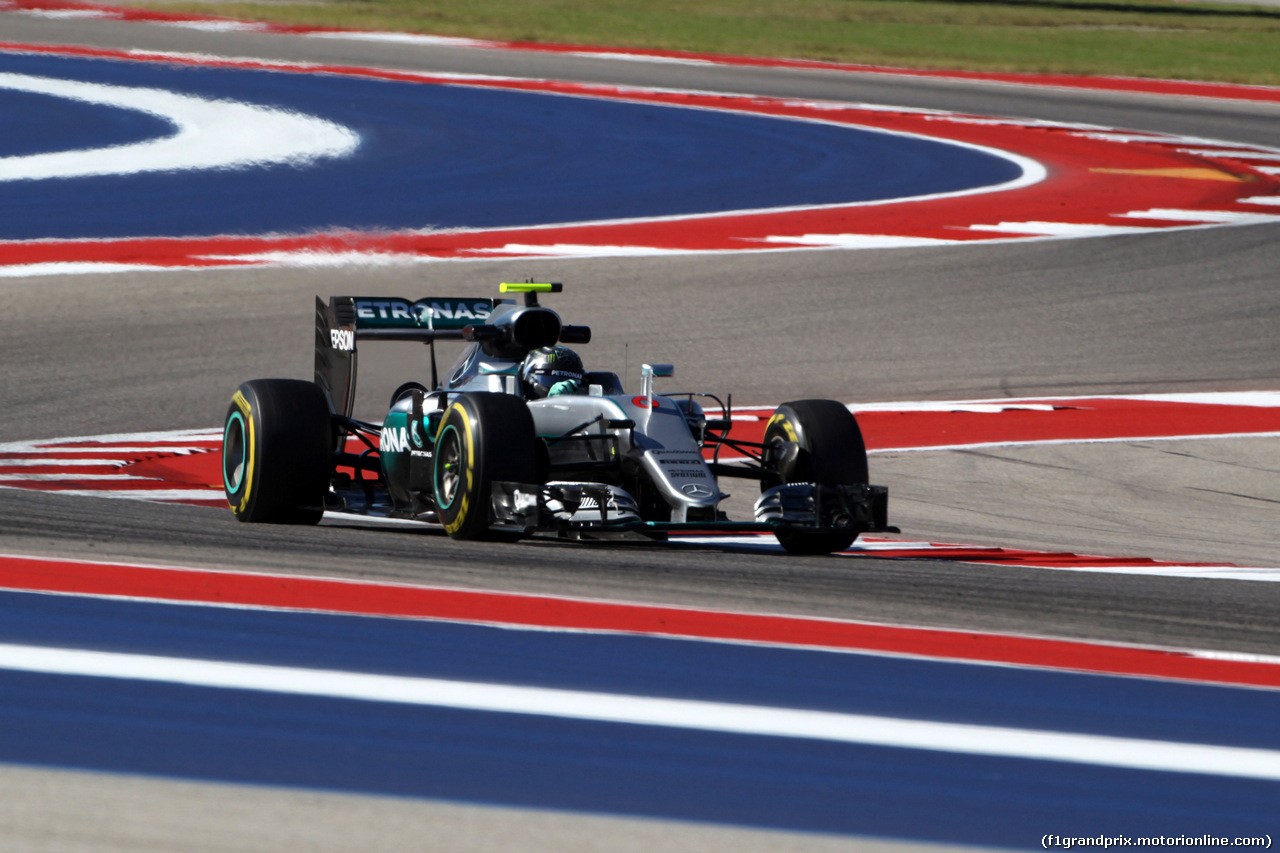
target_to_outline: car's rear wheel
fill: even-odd
[[[538,441],[532,417],[526,404],[518,396],[496,393],[466,393],[452,398],[441,419],[435,442],[433,487],[438,519],[453,539],[518,539],[511,531],[491,530],[491,487],[493,482],[538,482]]]
[[[243,383],[234,394],[225,419],[222,458],[224,489],[231,510],[240,521],[295,524],[314,524],[320,520],[329,483],[333,437],[328,406],[322,391],[314,383],[290,379],[261,379]]]
[[[786,403],[778,407],[768,423],[764,438],[768,471],[761,484],[762,491],[786,483],[804,482],[842,485],[867,483],[869,478],[865,445],[855,417],[843,404],[829,400],[803,400]],[[806,555],[825,554],[846,549],[857,539],[857,529],[823,529],[779,528],[775,534],[779,542],[789,553]]]

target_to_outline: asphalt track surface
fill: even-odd
[[[447,263],[410,268],[187,272],[6,279],[0,433],[4,440],[208,426],[217,422],[236,383],[257,375],[308,376],[311,356],[310,300],[315,293],[370,292],[487,293],[497,281],[531,277],[566,281],[565,313],[600,333],[586,354],[598,368],[619,370],[643,360],[673,360],[686,387],[731,391],[744,404],[817,396],[866,401],[1277,388],[1280,371],[1277,225],[1129,237],[921,250],[815,251],[749,255]],[[306,530],[248,527],[205,509],[0,491],[3,551],[368,578],[1247,652],[1275,653],[1280,621],[1276,584],[1068,573],[918,561],[859,560],[855,567],[712,547],[695,549],[461,545],[436,534],[330,526]],[[1252,439],[971,453],[932,452],[873,458],[873,480],[891,486],[893,522],[913,537],[1276,566],[1275,507],[1280,498],[1280,440]],[[1273,105],[1046,90],[816,71],[713,68],[225,33],[5,15],[4,41],[164,49],[404,68],[548,77],[872,102],[1101,124],[1280,146],[1280,109]],[[288,792],[266,794],[163,784],[165,798],[189,823],[171,827],[170,843],[195,827],[211,833],[209,849],[260,849],[324,812],[413,833],[428,825],[453,827],[462,839],[482,821],[493,844],[522,823],[519,815],[447,806],[436,824],[394,802]],[[131,780],[136,796],[89,776],[23,769],[2,774],[4,787],[32,793],[32,816],[58,812],[39,792],[67,784],[82,792],[100,817],[79,838],[82,849],[139,849],[138,804],[158,792]],[[547,847],[590,849],[600,833],[654,832],[665,842],[783,848],[825,839],[757,836],[705,839],[706,828],[642,826],[578,817],[547,830]],[[237,834],[205,812],[202,796],[227,797],[229,811],[287,816],[271,829]],[[373,410],[398,379],[366,384],[361,403]]]

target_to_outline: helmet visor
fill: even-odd
[[[576,387],[581,385],[583,374],[579,372],[545,368],[533,372],[528,375],[526,380],[532,392],[539,397],[547,396],[552,387],[562,382],[571,382]]]

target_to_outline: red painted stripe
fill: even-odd
[[[1115,398],[1027,400],[988,403],[995,411],[974,411],[976,404],[956,403],[954,410],[855,411],[868,449],[920,449],[945,446],[1060,441],[1064,442],[1202,436],[1280,433],[1280,407]],[[760,416],[757,420],[735,421],[730,435],[741,440],[761,440],[771,409],[739,411]]]
[[[66,593],[484,623],[569,630],[630,633],[885,653],[1120,675],[1275,688],[1280,686],[1280,666],[1264,662],[1207,660],[1188,652],[1039,638],[794,617],[701,610],[514,594],[383,584],[304,577],[131,566],[0,555],[0,587],[16,590]]]
[[[112,436],[33,440],[28,443],[33,449],[21,451],[4,451],[5,456],[29,456],[66,453],[81,454],[108,454],[113,450],[142,447],[161,450],[196,448],[217,445],[221,439],[221,430],[211,430],[206,435],[174,436],[172,430],[167,438],[156,434],[147,434],[132,438],[123,438]]]
[[[952,446],[1129,439],[1176,438],[1181,436],[1266,435],[1280,433],[1280,407],[1115,398],[1016,401],[979,404],[958,402],[953,410],[862,411],[857,415],[869,450],[902,450]],[[0,473],[13,475],[63,474],[70,478],[90,473],[125,474],[148,479],[130,481],[52,480],[1,480],[2,485],[43,490],[213,488],[221,487],[219,440],[215,437],[139,441],[46,441],[41,449],[0,451]],[[739,440],[760,441],[771,409],[741,410],[759,415],[755,420],[735,420],[731,435]],[[119,466],[88,466],[76,463],[82,453],[92,458],[118,458]],[[28,466],[9,464],[11,460],[34,459],[61,460],[63,464]],[[973,411],[987,405],[993,411]],[[166,452],[173,447],[182,448],[182,452]]]
[[[415,82],[535,91],[791,117],[897,131],[1027,153],[1048,169],[1047,179],[1016,191],[929,200],[923,204],[881,203],[651,221],[565,225],[536,228],[388,234],[336,233],[286,237],[146,238],[107,240],[41,240],[0,243],[0,265],[70,262],[202,267],[262,263],[251,256],[264,253],[357,253],[449,258],[529,254],[528,246],[580,245],[649,247],[677,251],[722,251],[806,246],[807,235],[859,235],[975,241],[1036,236],[1032,228],[1026,233],[987,230],[1002,222],[1046,222],[1081,225],[1122,224],[1175,229],[1197,224],[1190,220],[1133,220],[1128,214],[1155,209],[1226,211],[1266,216],[1275,212],[1247,200],[1280,192],[1280,180],[1232,157],[1189,153],[1185,140],[1152,134],[1127,142],[1093,138],[1072,126],[1037,125],[1033,127],[975,117],[847,108],[832,109],[796,100],[632,89],[555,81],[521,80],[468,80],[346,66],[295,66],[284,63],[180,57],[85,48],[61,48],[0,43],[0,48],[140,61],[253,68],[295,73],[326,73]],[[1164,175],[1191,171],[1236,175],[1240,180],[1170,179]],[[1068,196],[1076,201],[1065,209],[1060,200]]]
[[[871,552],[866,555],[886,559],[915,559],[952,561],[988,565],[1000,565],[1051,568],[1059,567],[1076,568],[1133,568],[1154,567],[1239,568],[1233,564],[1217,562],[1180,562],[1174,563],[1146,558],[1093,556],[1064,552],[1051,552],[983,546],[933,544],[922,548],[905,547]]]
[[[167,491],[182,486],[160,481],[77,479],[72,475],[67,475],[66,479],[50,480],[8,480],[0,481],[0,486],[33,491],[52,492],[68,491],[87,492],[97,492],[125,490],[138,493],[139,497],[143,497],[147,491]]]
[[[164,455],[132,463],[122,468],[122,472],[137,476],[155,478],[168,488],[208,487],[221,489],[223,485],[221,446],[217,443],[204,452],[187,455]]]

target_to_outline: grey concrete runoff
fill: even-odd
[[[146,777],[0,765],[0,844],[6,853],[241,853],[350,853],[354,851],[445,851],[467,853],[492,850],[525,853],[625,853],[727,851],[758,853],[913,853],[979,852],[979,848],[905,843],[890,840],[757,830],[718,825],[661,821],[603,815],[565,815],[555,812],[253,786],[228,785]]]

